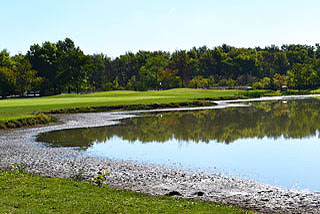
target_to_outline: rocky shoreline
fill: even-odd
[[[44,176],[68,178],[81,171],[88,179],[95,175],[99,168],[109,167],[110,175],[107,182],[110,187],[122,188],[140,192],[152,195],[172,195],[185,198],[199,198],[203,200],[221,202],[225,204],[234,205],[262,213],[320,213],[320,194],[303,191],[287,190],[267,185],[257,183],[249,180],[232,178],[217,174],[210,174],[186,171],[178,168],[174,169],[156,165],[143,164],[127,161],[117,161],[94,157],[84,157],[80,150],[61,148],[54,148],[48,147],[41,143],[35,141],[35,136],[40,133],[55,130],[75,128],[104,126],[116,124],[121,119],[134,116],[134,114],[142,111],[125,112],[90,113],[61,115],[57,115],[60,122],[53,125],[41,127],[6,130],[0,131],[0,168],[4,169],[9,167],[14,163],[25,166],[29,172]],[[203,107],[201,107],[180,109],[178,110],[188,110],[199,109]],[[224,106],[217,105],[203,108],[220,108]],[[236,106],[239,104],[227,104]],[[168,109],[163,111],[175,110],[173,109]]]

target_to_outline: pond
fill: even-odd
[[[315,98],[299,100],[257,102],[249,103],[248,107],[231,108],[207,110],[149,113],[140,114],[136,117],[122,120],[118,125],[104,127],[55,131],[41,134],[37,137],[38,141],[46,143],[50,146],[75,147],[84,151],[84,155],[104,157],[120,160],[132,160],[140,162],[182,167],[188,169],[222,173],[230,176],[252,179],[259,182],[288,188],[305,189],[312,191],[320,191],[320,141],[319,137],[320,123],[320,100]]]

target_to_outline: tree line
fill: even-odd
[[[172,53],[163,51],[139,51],[135,54],[130,52],[115,58],[111,58],[104,54],[95,54],[91,55],[85,54],[70,38],[55,43],[47,42],[32,45],[25,55],[19,54],[10,57],[8,50],[1,50],[0,55],[0,93],[3,97],[16,94],[22,96],[29,90],[37,90],[42,95],[50,95],[65,92],[77,92],[127,89],[134,90],[153,90],[183,87],[204,88],[217,87],[251,86],[258,89],[277,89],[285,85],[294,89],[306,89],[320,87],[320,45],[311,46],[307,45],[289,45],[249,48],[238,48],[226,45],[210,48],[205,46],[188,50],[177,50]]]

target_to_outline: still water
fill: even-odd
[[[56,131],[40,134],[37,140],[46,143],[51,146],[76,147],[84,150],[85,155],[104,157],[121,160],[131,160],[171,166],[178,166],[188,169],[217,172],[238,177],[252,179],[263,183],[280,186],[286,188],[307,189],[313,191],[320,191],[320,141],[319,137],[320,123],[320,99],[305,99],[303,100],[274,101],[250,103],[249,107],[234,108],[181,112],[155,113],[148,113],[132,118],[122,120],[119,125],[105,127]]]

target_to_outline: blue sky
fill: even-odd
[[[238,47],[250,47],[289,44],[295,43],[313,45],[320,42],[320,15],[318,11],[320,7],[320,1],[316,0],[153,0],[24,0],[0,0],[0,49],[8,49],[11,54],[26,53],[30,46],[36,43],[40,44],[46,41],[54,42],[69,37],[86,53],[104,53],[110,56],[115,57],[128,51],[135,52],[139,50],[160,50],[173,51],[177,49],[188,49],[205,45],[209,47],[217,46],[224,43]]]

